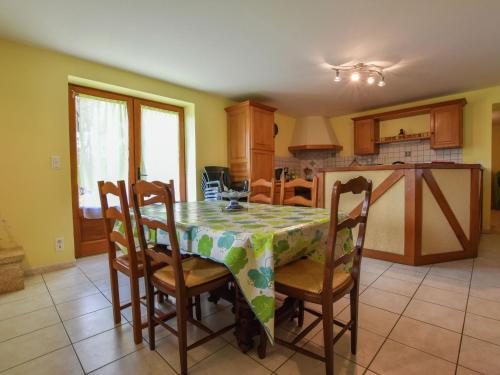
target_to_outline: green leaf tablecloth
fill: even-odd
[[[223,201],[176,203],[174,207],[177,234],[181,251],[185,253],[193,253],[226,265],[232,273],[249,305],[266,330],[271,341],[274,342],[274,313],[275,307],[274,268],[283,265],[306,255],[321,262],[323,261],[329,223],[329,211],[324,209],[258,204],[243,204],[249,209],[236,212],[227,212],[222,209],[228,202]],[[339,232],[335,251],[338,256],[352,249],[352,233],[348,229]],[[163,205],[144,207],[141,212],[146,217],[159,220],[166,220],[165,209]],[[150,240],[168,245],[168,236],[164,233],[149,233]]]

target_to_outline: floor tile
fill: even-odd
[[[463,281],[469,281],[471,277],[472,271],[472,259],[466,259],[465,261],[463,260],[451,262],[442,263],[433,265],[428,274],[431,275],[435,275],[443,277],[446,277]]]
[[[68,320],[63,323],[72,342],[74,343],[95,335],[114,328],[116,326],[114,322],[112,307],[109,307]],[[121,322],[124,323],[125,319]]]
[[[394,313],[361,303],[360,302],[358,312],[359,326],[382,336],[386,337],[394,326],[400,315]],[[346,308],[339,316],[339,320],[346,322],[350,319],[350,309]]]
[[[42,294],[46,294],[48,291],[43,281],[41,283],[37,283],[29,285],[25,284],[25,288],[21,290],[13,292],[0,295],[0,305],[38,296]]]
[[[437,304],[445,306],[459,310],[465,311],[467,303],[467,294],[458,293],[432,287],[425,285],[421,285],[413,298]]]
[[[460,351],[459,364],[467,368],[486,374],[500,374],[500,346],[489,343],[466,336],[464,336],[462,340],[461,350]]]
[[[52,299],[48,293],[45,292],[41,294],[30,298],[12,302],[0,305],[0,321],[3,320],[14,317],[34,311],[43,308],[48,307],[53,305]]]
[[[401,314],[407,305],[410,300],[408,297],[384,291],[371,287],[361,294],[360,298],[360,302],[393,312],[399,314]]]
[[[325,375],[325,363],[299,353],[296,353],[279,368],[275,373],[279,375],[301,375],[305,374],[310,375]],[[360,375],[364,373],[365,368],[335,354],[334,359],[334,371],[335,375]],[[306,348],[315,352],[321,351],[319,347],[313,348],[314,344],[307,344]],[[201,362],[200,366],[204,364]]]
[[[144,347],[144,344],[134,345],[132,328],[128,323],[115,328],[74,344],[74,348],[85,371],[90,372],[139,349]]]
[[[93,285],[88,283],[84,283],[84,284],[67,288],[62,288],[49,291],[52,297],[55,304],[59,304],[70,301],[75,300],[94,294],[100,293],[98,289]]]
[[[372,287],[386,291],[410,297],[413,295],[418,288],[420,284],[415,282],[403,280],[394,279],[383,275],[375,281],[371,286]]]
[[[24,281],[25,287],[41,283],[45,284],[43,278],[41,274],[35,274],[37,275],[26,276],[24,277]]]
[[[189,373],[191,375],[201,375],[205,374],[210,375],[214,374],[221,375],[226,375],[238,373],[240,375],[258,375],[271,374],[270,371],[259,364],[230,345],[226,345],[224,348],[216,352],[205,360],[190,368]],[[226,360],[231,357],[231,360]]]
[[[494,286],[483,283],[472,282],[470,290],[470,295],[476,297],[497,302],[500,302],[500,286]]]
[[[369,369],[379,374],[396,375],[415,375],[428,374],[451,375],[455,374],[455,364],[451,363],[410,347],[404,345],[391,340],[387,340],[371,365]]]
[[[92,373],[92,375],[114,375],[118,374],[123,375],[137,375],[141,374],[154,375],[176,375],[176,373],[161,357],[157,352],[151,351],[147,348],[143,348],[126,356],[99,369]]]
[[[463,334],[469,336],[489,342],[500,346],[500,321],[488,318],[473,314],[467,313],[465,320],[464,330]]]
[[[434,304],[428,302],[417,300],[412,300],[403,314],[405,316],[431,324],[461,333],[463,325],[465,313],[464,312],[443,306]]]
[[[446,329],[437,327],[426,323],[405,317],[401,317],[388,338],[406,345],[452,362],[456,362],[458,358],[461,336],[460,334]]]
[[[414,282],[419,283],[423,280],[426,274],[418,271],[398,268],[396,267],[391,267],[391,268],[387,270],[384,274],[384,276],[387,276],[396,279]]]
[[[355,356],[351,352],[351,333],[348,331],[342,336],[334,346],[334,351],[342,357],[350,360],[364,367],[368,366],[384,342],[385,338],[362,328],[358,328],[358,337],[357,352]],[[320,331],[317,335],[312,338],[311,342],[322,347],[324,346],[323,331]],[[336,327],[334,331],[336,335],[340,330],[340,328]]]
[[[59,323],[60,319],[55,307],[51,306],[46,308],[41,309],[25,314],[16,316],[6,320],[0,321],[0,342],[43,328]]]
[[[268,343],[266,350],[266,357],[262,359],[258,356],[256,347],[247,353],[250,357],[263,366],[272,371],[275,371],[289,359],[289,358],[296,352],[283,346],[278,344],[272,345]],[[258,345],[258,343],[255,344]]]
[[[178,341],[177,337],[173,335],[170,335],[160,340],[156,340],[156,350],[169,364],[173,368],[177,371],[180,371],[180,361],[179,356]],[[210,356],[228,344],[227,342],[220,337],[218,337],[193,349],[188,351],[188,369],[200,361]],[[189,345],[208,335],[203,331],[192,324],[188,324],[188,331],[187,336]]]
[[[34,375],[82,375],[84,374],[83,370],[73,349],[70,345],[65,347],[10,369],[1,375],[23,375],[27,374]]]
[[[470,296],[468,301],[467,312],[469,312],[486,317],[492,318],[493,319],[500,320],[500,302],[496,302],[482,299],[476,297]]]
[[[111,306],[110,302],[101,294],[94,294],[80,299],[56,305],[56,307],[63,321],[67,320],[92,312]]]
[[[380,275],[379,273],[375,273],[366,271],[365,272],[361,272],[360,283],[364,285],[368,285],[374,282]]]
[[[62,348],[70,344],[69,340],[64,330],[61,323],[38,330],[22,336],[17,337],[7,341],[0,343],[0,371],[16,366],[22,363],[43,355],[55,350]]]
[[[431,275],[426,276],[422,283],[424,285],[453,292],[465,294],[469,293],[469,281],[453,279],[437,275]]]
[[[471,370],[461,366],[457,366],[456,375],[476,375],[481,374],[481,373]]]

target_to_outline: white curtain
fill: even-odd
[[[100,202],[97,184],[99,180],[115,181],[122,180],[128,181],[129,155],[129,146],[127,102],[117,101],[78,94],[76,98],[77,136],[77,161],[79,196],[80,207],[87,208],[100,207]]]
[[[179,123],[179,114],[176,112],[168,111],[150,107],[142,106],[141,109],[141,174],[146,175],[141,178],[148,181],[167,181],[171,179],[175,181],[176,200],[180,199],[179,192]]]

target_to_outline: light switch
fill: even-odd
[[[51,158],[51,165],[52,169],[57,170],[61,169],[61,157],[58,155],[52,155]]]

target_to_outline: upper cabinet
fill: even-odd
[[[457,148],[463,146],[463,116],[462,111],[463,105],[457,104],[448,105],[441,107],[435,108],[431,110],[431,147],[436,149],[441,148]]]
[[[352,119],[354,124],[354,153],[357,155],[367,155],[379,153],[379,144],[414,140],[421,139],[430,139],[430,144],[432,149],[449,148],[458,148],[463,146],[463,108],[466,103],[466,99],[459,99],[450,101],[425,105],[369,115]],[[397,135],[380,139],[380,131],[381,121],[391,120],[421,115],[430,114],[430,119],[429,130],[424,133],[410,134],[399,138]]]
[[[228,154],[230,173],[234,182],[240,182],[246,180],[255,180],[262,178],[269,180],[274,176],[274,113],[276,109],[251,101],[246,101],[226,108],[227,115],[228,137]]]
[[[379,138],[379,121],[375,119],[366,119],[362,120],[354,120],[354,153],[357,155],[368,155],[378,153],[379,149],[377,142]]]

